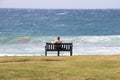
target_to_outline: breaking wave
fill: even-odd
[[[62,42],[72,42],[73,44],[73,55],[113,55],[120,54],[120,35],[114,35],[112,36],[61,36]],[[6,55],[8,56],[12,56],[17,55],[15,56],[27,55],[31,56],[32,55],[44,55],[44,47],[46,42],[51,42],[55,40],[56,36],[52,36],[36,37],[29,36],[15,37],[11,37],[1,36],[0,39],[0,55],[2,56]],[[61,55],[66,55],[66,53],[67,53],[68,56],[69,54],[70,53],[65,52],[61,52]],[[52,52],[52,53],[49,54],[51,55],[56,55],[56,54]]]

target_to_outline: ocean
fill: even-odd
[[[45,52],[45,46],[46,42],[52,42],[56,39],[57,35],[61,37],[62,42],[72,42],[73,44],[73,55],[120,55],[120,9],[14,9],[0,8],[0,56],[44,56]],[[49,57],[50,56],[56,56],[58,52],[48,52]],[[70,52],[60,52],[60,54],[65,56],[70,54],[68,53]]]

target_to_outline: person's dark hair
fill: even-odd
[[[57,40],[60,40],[60,37],[58,35]]]

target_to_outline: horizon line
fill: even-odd
[[[59,9],[69,9],[67,10],[73,9],[77,9],[75,10],[80,9],[85,9],[90,10],[88,9],[94,10],[98,9],[102,10],[113,9],[120,9],[120,8],[1,8],[0,6],[0,9],[54,9],[52,10]]]

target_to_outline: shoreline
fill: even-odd
[[[0,55],[0,57],[43,57],[41,56],[45,57],[49,56],[47,57],[69,57],[71,56],[69,55],[63,55],[57,56],[57,54],[53,55],[46,55],[48,56],[42,55],[29,55],[23,54],[25,55]],[[120,54],[116,54],[106,55],[101,55],[97,54],[99,55],[74,55],[70,57],[82,56],[120,56]]]

